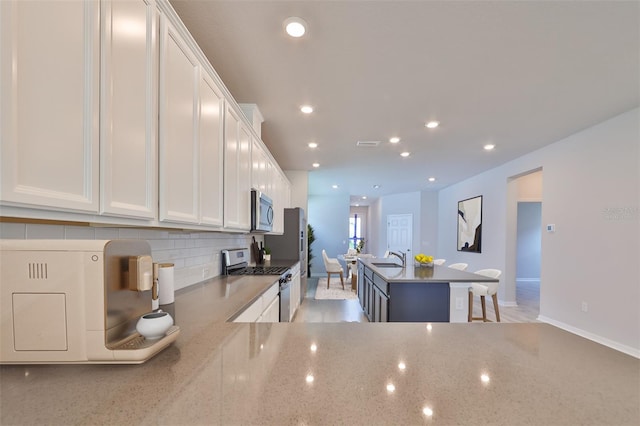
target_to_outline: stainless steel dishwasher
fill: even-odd
[[[280,322],[289,322],[290,320],[291,286],[292,275],[289,273],[279,279],[280,293]]]

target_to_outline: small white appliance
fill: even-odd
[[[143,240],[0,240],[0,364],[55,363],[142,363],[175,341],[179,333],[179,327],[172,325],[161,338],[147,339],[135,330],[140,317],[151,312],[153,298],[157,298],[157,265],[152,262],[150,245]]]

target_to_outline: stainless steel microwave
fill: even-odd
[[[251,230],[255,232],[268,232],[272,231],[273,226],[274,212],[271,198],[270,198],[260,191],[252,190],[251,193]]]

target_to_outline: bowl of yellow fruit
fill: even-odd
[[[416,262],[415,265],[418,267],[432,267],[434,266],[433,261],[434,260],[433,256],[420,253],[421,254],[417,254],[414,258]]]

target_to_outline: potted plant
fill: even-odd
[[[271,259],[271,252],[270,248],[266,247],[264,247],[263,257],[264,261],[270,261]]]

